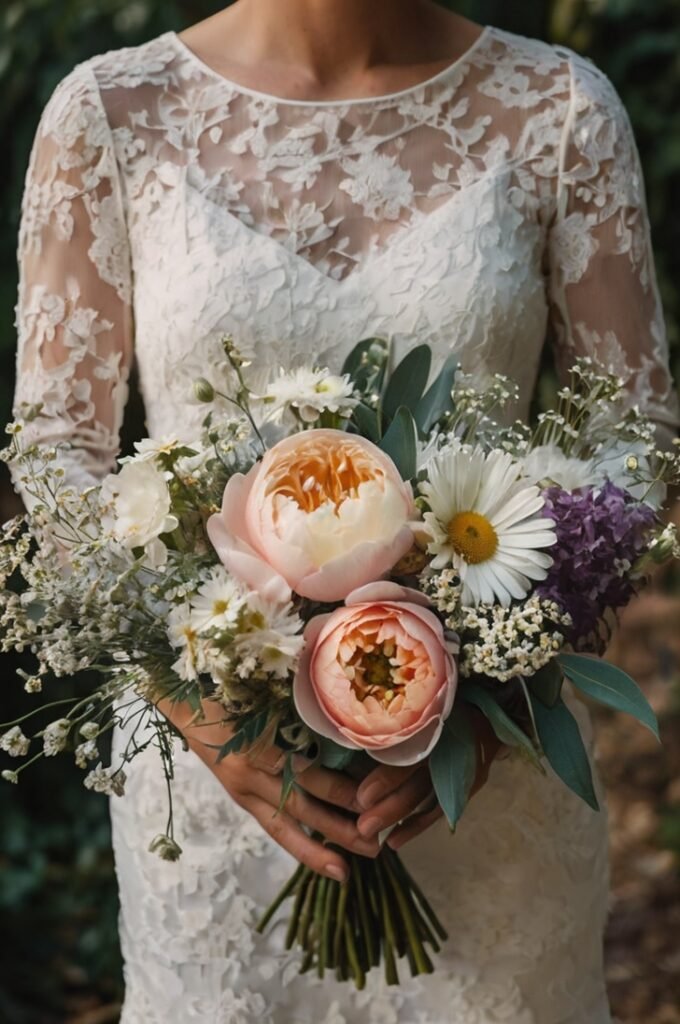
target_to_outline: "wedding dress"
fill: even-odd
[[[316,102],[281,99],[232,83],[200,61],[173,32],[86,60],[61,81],[47,104],[34,142],[22,207],[17,401],[43,401],[45,416],[29,429],[43,440],[72,442],[64,464],[73,481],[84,486],[113,468],[132,358],[137,362],[150,436],[193,438],[206,411],[191,398],[195,377],[217,381],[224,370],[221,338],[231,333],[255,377],[307,362],[336,369],[357,340],[371,335],[390,338],[395,360],[411,344],[427,341],[439,363],[451,349],[480,384],[499,371],[519,383],[520,401],[511,414],[526,417],[546,336],[551,339],[562,371],[579,355],[591,355],[626,379],[634,400],[662,424],[677,422],[651,254],[642,180],[629,122],[611,84],[590,62],[566,50],[487,27],[465,55],[420,85],[373,98]],[[493,764],[488,784],[472,802],[454,837],[441,822],[404,848],[404,856],[450,931],[435,974],[388,988],[374,970],[364,991],[297,973],[298,955],[282,951],[282,924],[263,939],[251,927],[291,871],[291,859],[240,809],[195,755],[177,748],[175,826],[184,853],[178,863],[163,862],[146,848],[166,823],[166,794],[157,751],[151,747],[130,765],[126,796],[112,799],[113,830],[122,909],[120,922],[127,989],[122,1024],[607,1024],[601,945],[608,898],[606,815],[594,813],[557,781],[512,758]],[[585,707],[569,697],[590,742],[590,725]]]

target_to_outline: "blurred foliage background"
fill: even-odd
[[[82,775],[65,760],[43,762],[23,777],[19,791],[3,783],[0,789],[0,938],[3,955],[0,970],[0,1021],[4,1024],[102,1024],[117,1021],[123,981],[116,932],[117,897],[114,883],[106,800],[82,789]],[[676,210],[680,191],[680,0],[535,0],[530,4],[509,4],[501,0],[453,0],[448,4],[474,20],[567,45],[590,56],[614,81],[630,114],[643,160],[659,279],[666,312],[675,376],[680,381],[680,223]],[[19,209],[29,150],[39,115],[55,84],[80,60],[117,47],[135,45],[169,29],[179,30],[226,6],[210,0],[3,0],[0,15],[0,128],[5,157],[0,164],[0,421],[10,419],[15,350],[16,248]],[[610,990],[620,1021],[666,1024],[679,1023],[680,962],[676,942],[680,912],[676,854],[680,854],[680,764],[644,747],[622,760],[616,726],[603,722],[605,774],[609,757],[614,826],[626,826],[615,835],[615,905],[610,940]],[[625,644],[614,653],[623,662],[648,657],[637,669],[651,678],[657,705],[665,712],[667,740],[678,739],[678,710],[673,697],[678,652],[659,626],[668,619],[670,634],[677,634],[678,604],[664,602],[630,621]],[[15,680],[16,660],[3,657],[3,720],[21,712],[26,700]],[[17,507],[6,477],[0,481],[0,512],[3,520]],[[629,858],[643,865],[631,882]],[[623,910],[615,914],[620,889]],[[669,947],[665,932],[675,933]]]

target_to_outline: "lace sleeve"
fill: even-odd
[[[556,216],[552,227],[549,248],[549,288],[558,364],[562,375],[578,356],[588,355],[624,379],[635,403],[658,423],[673,428],[679,424],[677,395],[670,376],[664,321],[655,276],[641,166],[627,113],[609,80],[588,61],[570,53],[571,98],[561,146]]]
[[[18,339],[14,416],[20,416],[22,403],[43,403],[43,413],[26,427],[30,441],[51,444],[67,442],[58,455],[71,483],[84,487],[110,471],[118,450],[119,431],[127,394],[127,381],[132,355],[131,271],[120,183],[111,133],[92,71],[81,64],[61,81],[46,104],[33,143],[22,202],[18,247],[19,287],[16,320]]]

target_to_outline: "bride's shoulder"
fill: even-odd
[[[489,55],[493,76],[508,83],[506,95],[525,93],[526,101],[550,98],[558,102],[562,100],[579,108],[591,106],[618,108],[621,102],[608,76],[589,58],[564,45],[556,44],[494,28],[491,33],[492,45]],[[520,87],[521,82],[525,83],[524,91]]]
[[[53,95],[64,98],[76,98],[79,94],[96,87],[103,95],[114,90],[134,90],[149,86],[164,87],[170,84],[177,75],[178,53],[174,41],[174,33],[166,32],[141,44],[111,49],[92,56],[74,66],[56,85]]]

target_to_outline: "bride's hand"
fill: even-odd
[[[376,836],[385,829],[397,825],[387,839],[388,846],[396,850],[434,824],[444,814],[435,799],[427,763],[403,767],[383,765],[371,772],[358,787],[357,799],[362,811],[357,823],[360,834],[368,838]],[[475,709],[471,709],[471,718],[477,742],[477,774],[471,790],[471,796],[478,792],[487,781],[491,764],[502,746],[485,717]]]
[[[214,703],[204,702],[207,720],[192,724],[191,713],[186,705],[161,702],[159,708],[182,732],[192,750],[201,758],[236,803],[253,816],[272,839],[299,861],[321,874],[343,882],[348,876],[348,864],[338,853],[310,837],[303,827],[322,833],[330,842],[364,856],[374,857],[379,849],[376,837],[362,837],[357,829],[356,814],[360,809],[357,799],[357,783],[344,775],[315,766],[306,766],[296,777],[297,786],[290,794],[283,810],[279,811],[282,787],[281,773],[285,756],[281,748],[271,747],[254,757],[244,754],[231,754],[218,763],[216,748],[228,739],[226,725],[213,717],[219,713]]]

